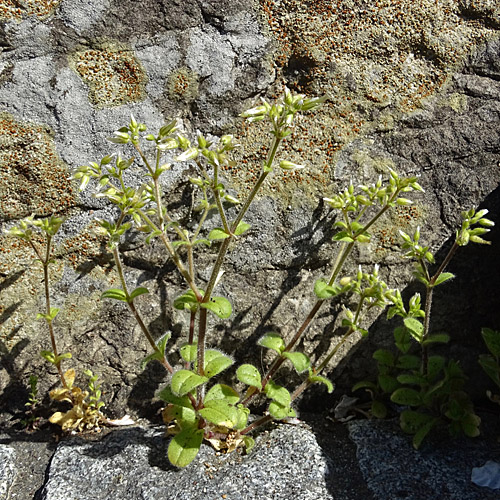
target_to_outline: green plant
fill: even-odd
[[[72,409],[66,413],[55,412],[48,421],[61,425],[64,430],[97,428],[104,419],[98,408],[94,408],[95,403],[86,401],[88,393],[73,385],[76,376],[74,368],[63,372],[62,367],[63,360],[72,358],[71,352],[59,353],[57,346],[53,323],[60,309],[51,307],[49,279],[49,265],[55,262],[52,253],[53,239],[63,223],[63,219],[53,216],[46,219],[36,219],[32,216],[18,222],[20,224],[9,229],[6,234],[22,239],[27,242],[33,250],[43,269],[43,276],[45,303],[45,312],[37,314],[37,319],[44,319],[48,328],[52,350],[41,350],[41,356],[56,368],[62,386],[50,392],[51,399],[58,401],[63,401],[71,403]],[[38,378],[33,379],[34,387],[30,376],[30,385],[36,389]]]
[[[119,215],[115,222],[100,220],[101,229],[108,238],[108,245],[113,254],[121,286],[103,293],[103,297],[125,302],[154,351],[142,363],[157,359],[171,375],[169,384],[158,394],[167,404],[162,416],[174,436],[169,445],[168,456],[173,465],[186,466],[195,458],[204,438],[216,447],[233,450],[240,446],[250,449],[254,443],[248,433],[271,420],[294,416],[293,401],[312,383],[323,383],[330,392],[334,385],[320,374],[345,341],[356,333],[367,334],[363,322],[368,311],[386,306],[395,295],[381,279],[377,267],[369,274],[360,269],[354,277],[340,275],[356,244],[367,244],[370,240],[370,228],[389,208],[412,203],[401,194],[421,189],[415,177],[404,178],[389,169],[387,182],[379,178],[375,184],[355,188],[352,183],[345,191],[325,200],[330,207],[340,212],[340,219],[334,225],[340,230],[333,239],[340,242],[340,249],[333,263],[329,277],[317,280],[313,287],[318,300],[288,343],[275,332],[266,333],[259,341],[259,345],[275,352],[275,359],[264,374],[251,364],[243,364],[235,370],[236,379],[247,388],[241,395],[234,387],[219,383],[212,384],[215,377],[235,363],[232,358],[219,350],[207,348],[207,313],[226,320],[232,313],[232,306],[228,299],[214,293],[221,276],[225,256],[233,244],[243,239],[250,226],[244,220],[245,215],[268,176],[277,170],[299,169],[304,167],[286,160],[277,161],[279,146],[291,133],[296,114],[317,108],[324,99],[293,95],[287,90],[285,96],[273,105],[265,101],[240,115],[250,122],[265,121],[270,125],[271,141],[257,181],[246,198],[241,201],[229,193],[223,182],[222,168],[232,165],[229,154],[236,146],[232,136],[226,134],[215,144],[199,134],[195,143],[177,133],[177,123],[173,121],[162,127],[157,135],[146,134],[146,126],[132,118],[128,125],[119,129],[110,141],[122,145],[131,145],[140,158],[148,181],[138,188],[125,185],[125,173],[135,160],[106,156],[99,162],[79,167],[73,178],[80,180],[83,190],[93,178],[97,183],[97,197],[105,198],[118,207]],[[189,289],[172,302],[174,308],[186,311],[189,316],[189,329],[186,342],[180,349],[183,367],[175,370],[167,357],[168,333],[155,341],[135,304],[136,297],[150,292],[143,286],[130,291],[126,281],[119,250],[120,239],[133,227],[146,235],[146,243],[158,237]],[[161,189],[160,176],[171,166],[162,162],[164,152],[176,149],[181,150],[175,161],[193,161],[199,174],[189,180],[199,191],[198,217],[195,226],[185,227],[171,215]],[[294,349],[325,302],[341,295],[352,298],[344,307],[342,324],[345,330],[339,341],[314,365],[307,355]],[[197,281],[195,251],[200,246],[219,247],[208,282],[202,284]],[[275,382],[275,374],[287,361],[304,379],[293,392]],[[249,405],[258,395],[269,399],[267,414],[249,423]],[[208,231],[203,227],[211,210],[218,213],[221,225]],[[142,143],[149,141],[152,158]]]
[[[497,386],[500,390],[500,331],[493,330],[488,328],[482,328],[481,333],[484,341],[490,353],[491,354],[482,354],[479,358],[479,363],[485,372]],[[493,395],[491,391],[487,391],[487,395],[491,401],[500,404],[500,395]]]
[[[38,377],[34,375],[30,375],[29,380],[30,391],[28,401],[24,404],[27,408],[25,412],[25,418],[21,420],[21,424],[28,430],[33,430],[37,428],[40,420],[40,418],[37,414],[39,404],[38,395]]]
[[[430,317],[434,288],[452,279],[455,275],[444,271],[458,248],[472,242],[484,244],[489,243],[481,237],[495,224],[484,217],[488,210],[476,211],[472,209],[461,213],[462,223],[456,234],[455,242],[434,274],[430,273],[429,266],[436,262],[428,247],[420,244],[420,231],[418,227],[412,236],[400,231],[406,256],[415,261],[415,277],[425,285],[425,304],[422,310],[420,293],[413,294],[406,309],[399,290],[391,299],[393,304],[388,311],[388,319],[397,315],[403,317],[403,325],[394,329],[395,352],[379,348],[373,355],[378,368],[377,382],[363,381],[356,384],[352,390],[365,389],[372,395],[371,414],[382,419],[387,415],[387,408],[383,401],[385,395],[389,395],[392,402],[408,408],[401,412],[400,421],[402,429],[413,436],[413,445],[417,449],[431,429],[438,425],[447,425],[452,436],[461,432],[472,437],[479,435],[480,419],[474,412],[472,403],[463,389],[466,377],[458,363],[437,355],[429,356],[429,347],[434,344],[447,343],[450,339],[446,333],[430,333]],[[420,352],[419,356],[410,352],[416,343]]]

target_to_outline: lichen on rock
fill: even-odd
[[[53,12],[61,2],[61,0],[0,0],[0,19],[7,20],[21,20],[23,16],[35,16],[41,19],[43,19],[51,15]]]
[[[17,120],[11,115],[7,113],[0,113],[0,220],[16,219],[31,215],[46,216],[56,212],[61,213],[75,205],[75,198],[68,168],[62,161],[57,154],[51,130],[45,125],[22,122]]]
[[[81,48],[72,54],[69,59],[69,64],[85,82],[89,87],[89,100],[98,108],[119,106],[127,103],[142,101],[146,95],[147,76],[141,64],[131,49],[123,44],[112,41],[96,41],[90,48]]]

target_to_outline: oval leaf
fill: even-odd
[[[187,362],[193,362],[196,360],[197,356],[197,343],[192,343],[194,344],[184,344],[184,345],[180,347],[180,353],[182,358]]]
[[[267,332],[257,343],[262,346],[273,350],[280,354],[282,353],[285,347],[285,342],[278,333],[272,332]]]
[[[422,343],[422,345],[427,345],[433,343],[448,343],[450,339],[449,335],[443,333],[441,334],[437,334],[429,335]]]
[[[409,331],[413,338],[414,337],[419,343],[422,339],[422,337],[424,328],[421,322],[415,318],[410,317],[404,319],[404,324]]]
[[[436,280],[434,284],[434,286],[436,286],[445,282],[446,281],[455,277],[454,274],[447,272],[442,272]]]
[[[186,408],[193,409],[190,399],[187,395],[180,397],[182,396],[175,395],[172,391],[171,387],[168,384],[165,388],[158,392],[157,396],[162,400],[166,402],[177,406],[181,406]]]
[[[198,308],[198,301],[193,291],[189,290],[179,297],[174,300],[173,304],[176,309],[180,310],[184,310],[186,309],[190,311],[196,311]]]
[[[303,353],[299,352],[285,352],[281,355],[290,361],[298,373],[302,373],[310,367],[311,363],[309,357]]]
[[[269,380],[265,387],[264,391],[268,398],[269,398],[283,406],[289,406],[291,402],[291,396],[289,392],[286,388],[279,385],[275,383],[271,380]]]
[[[216,350],[207,350],[205,353],[205,362],[204,373],[206,377],[210,378],[220,373],[227,368],[233,364],[233,360],[228,356]]]
[[[296,413],[293,409],[288,406],[284,406],[275,401],[272,401],[269,406],[268,410],[271,415],[275,418],[280,420],[289,417],[296,417]]]
[[[500,331],[496,331],[488,328],[482,328],[481,334],[486,345],[488,349],[494,357],[500,358]]]
[[[182,369],[178,371],[173,375],[171,383],[171,389],[175,395],[182,396],[187,394],[200,385],[207,382],[208,378],[199,375],[191,371]]]
[[[124,291],[120,289],[110,289],[108,290],[107,290],[101,294],[101,298],[110,298],[115,300],[126,301],[127,301],[127,297]]]
[[[216,425],[232,428],[238,423],[239,417],[237,408],[229,404],[226,400],[216,399],[206,402],[205,407],[198,411],[203,418]]]
[[[250,224],[248,224],[242,221],[241,220],[238,224],[237,228],[235,229],[234,234],[238,236],[242,234],[248,230],[251,227]]]
[[[203,440],[204,431],[195,427],[189,427],[184,429],[171,440],[168,449],[168,460],[175,466],[180,467],[184,467],[190,464],[197,455]]]
[[[227,385],[223,384],[216,384],[208,391],[206,395],[204,400],[205,404],[209,401],[214,400],[224,400],[230,404],[236,404],[240,399],[240,395],[231,387]]]
[[[393,392],[390,398],[392,402],[400,405],[407,406],[418,406],[422,404],[422,401],[420,393],[413,389],[409,388],[399,388]]]
[[[143,287],[139,287],[132,291],[132,292],[130,295],[130,300],[132,300],[139,296],[143,294],[148,294],[149,292],[149,290],[147,288]]]
[[[322,300],[332,298],[340,292],[341,288],[337,286],[332,286],[328,285],[324,279],[320,279],[315,282],[314,288],[314,292],[318,298]]]
[[[260,389],[262,384],[261,383],[261,377],[260,373],[257,368],[252,365],[248,364],[242,364],[237,370],[236,375],[239,381],[247,385]]]
[[[222,319],[226,319],[231,315],[232,311],[232,307],[230,302],[226,298],[222,297],[211,297],[208,302],[201,302],[200,306],[209,310],[215,314]]]
[[[208,234],[208,239],[212,241],[217,240],[225,239],[229,237],[229,233],[228,235],[222,228],[215,228]]]

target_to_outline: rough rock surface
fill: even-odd
[[[408,437],[403,435],[396,421],[351,421],[348,425],[333,423],[316,416],[306,417],[306,423],[272,426],[258,437],[255,449],[247,457],[236,454],[222,455],[204,445],[197,459],[186,469],[179,470],[172,467],[165,456],[167,440],[161,427],[135,427],[114,431],[103,437],[68,437],[51,450],[43,440],[33,443],[17,434],[0,435],[0,454],[16,461],[17,469],[8,461],[0,462],[0,491],[9,499],[59,500],[120,499],[124,497],[147,500],[156,498],[183,499],[263,499],[365,500],[408,499],[493,500],[498,496],[496,491],[474,485],[471,481],[472,468],[481,466],[488,460],[500,460],[500,448],[494,444],[495,427],[490,424],[488,436],[474,440],[457,442],[445,437],[432,439],[418,452],[414,451]],[[30,472],[29,476],[23,473],[27,468]]]

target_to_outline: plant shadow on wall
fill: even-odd
[[[115,219],[98,221],[115,265],[120,287],[107,290],[100,297],[118,301],[134,320],[152,349],[141,364],[143,369],[153,362],[163,367],[168,383],[156,394],[165,404],[162,417],[172,437],[168,446],[168,458],[173,465],[184,468],[195,459],[204,439],[218,450],[234,451],[239,448],[249,453],[255,442],[250,434],[263,425],[296,416],[294,406],[305,390],[314,384],[325,386],[328,392],[333,392],[333,383],[322,374],[347,341],[366,335],[370,320],[389,305],[391,314],[403,317],[406,330],[422,344],[422,376],[432,376],[436,360],[427,354],[427,343],[446,342],[447,336],[431,334],[426,321],[423,325],[416,319],[424,316],[419,297],[412,298],[408,307],[399,291],[388,287],[376,264],[371,270],[349,268],[354,249],[370,242],[374,225],[387,213],[399,206],[410,206],[413,202],[404,196],[423,190],[415,176],[405,177],[389,168],[372,184],[356,186],[352,183],[323,202],[337,215],[332,219],[336,249],[325,278],[314,273],[313,297],[293,331],[285,335],[265,329],[268,315],[251,336],[271,360],[262,369],[245,362],[226,372],[235,362],[232,356],[211,347],[219,324],[233,316],[231,273],[227,272],[226,254],[255,231],[258,236],[266,233],[259,227],[252,227],[249,209],[267,178],[274,171],[303,169],[303,165],[279,159],[281,143],[291,134],[295,115],[318,108],[325,99],[293,95],[287,89],[284,97],[272,105],[266,101],[242,114],[249,122],[264,121],[270,127],[270,143],[258,177],[251,191],[240,201],[223,184],[221,167],[233,165],[230,153],[236,146],[232,136],[224,135],[216,144],[199,134],[194,143],[179,133],[176,120],[164,125],[156,135],[147,133],[146,126],[132,119],[128,125],[120,128],[110,140],[128,152],[132,147],[139,156],[146,173],[142,186],[127,186],[127,171],[136,160],[112,155],[78,168],[74,175],[84,190],[90,183],[96,190],[95,196],[115,205]],[[72,354],[57,351],[58,337],[54,332],[54,320],[60,310],[50,307],[49,267],[52,263],[51,242],[63,221],[53,216],[48,219],[27,218],[9,230],[10,234],[26,241],[32,248],[44,270],[45,311],[37,316],[47,323],[52,349],[41,353],[57,370],[62,386],[51,391],[51,399],[72,405],[65,413],[58,411],[49,419],[67,431],[93,429],[111,422],[99,411],[102,406],[100,385],[92,371],[83,371],[89,380],[87,390],[74,386],[76,371],[61,369]],[[125,272],[124,243],[131,232],[142,232],[146,243],[160,243],[188,289],[173,297],[173,308],[184,313],[187,319],[186,340],[179,348],[180,358],[172,354],[171,339],[176,331],[154,332],[144,320],[149,290]],[[171,166],[162,162],[164,153],[171,150],[180,150],[176,162],[188,162],[197,172],[188,180],[197,190],[196,219],[188,225],[165,204],[160,178]],[[402,249],[419,264],[417,270],[428,291],[451,278],[442,265],[433,277],[427,267],[435,262],[432,253],[419,244],[419,230],[412,235],[402,234]],[[328,306],[335,313],[339,297],[342,301],[341,315],[335,319],[342,329],[332,345],[326,340],[321,356],[311,357],[299,349],[312,323],[327,336],[337,332],[321,325]],[[494,224],[483,216],[488,212],[471,210],[462,213],[455,250],[471,242],[486,243],[481,237]],[[230,338],[231,328],[242,329],[246,311],[220,330]],[[220,227],[204,227],[213,210],[216,214]],[[262,417],[250,418],[250,408],[266,406]],[[238,384],[233,387],[226,383],[226,373],[235,374]],[[214,257],[207,266],[206,251],[199,249],[216,248]],[[291,392],[288,374],[289,370],[295,370],[295,389]],[[294,283],[300,271],[292,270],[287,278]],[[41,232],[43,245],[32,240],[36,231]],[[425,317],[429,317],[429,303],[425,301]],[[406,399],[417,391],[406,389]],[[262,221],[274,224],[273,215]],[[241,267],[233,262],[235,276]],[[326,230],[322,243],[329,238]],[[134,290],[128,281],[135,281]]]

